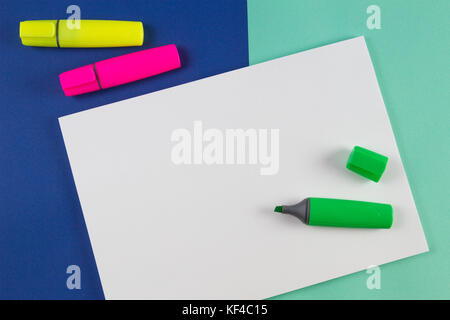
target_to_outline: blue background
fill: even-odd
[[[80,1],[11,1],[0,2],[0,237],[0,299],[102,299],[103,294],[57,119],[61,116],[147,93],[248,65],[247,5],[245,0],[214,0]],[[144,22],[145,39],[143,47],[88,49],[67,49],[26,47],[21,45],[19,34],[19,22],[24,20],[57,19],[67,18],[66,9],[72,3],[81,7],[81,19],[135,20]],[[65,71],[97,61],[131,52],[173,43],[179,48],[183,67],[165,74],[130,84],[76,97],[65,97],[59,83],[58,75]],[[81,266],[81,290],[68,290],[66,286],[66,267],[73,264]]]

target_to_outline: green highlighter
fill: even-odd
[[[393,221],[393,210],[391,205],[387,204],[360,201],[324,198],[307,198],[297,204],[288,206],[277,206],[274,211],[295,216],[308,225],[340,227],[363,228],[391,228]]]

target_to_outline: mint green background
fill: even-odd
[[[381,266],[381,290],[369,290],[366,286],[367,273],[360,272],[275,297],[275,299],[437,299],[450,298],[450,152],[450,0],[349,0],[341,1],[327,0],[248,0],[249,46],[249,59],[252,64],[361,35],[365,36],[394,132],[430,248],[430,252]],[[366,26],[367,8],[371,3],[381,7],[381,30],[368,30]]]

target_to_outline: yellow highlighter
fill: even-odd
[[[142,22],[136,21],[93,20],[33,20],[20,22],[20,36],[23,45],[27,46],[80,48],[97,47],[115,47],[140,46],[143,44],[144,34]]]

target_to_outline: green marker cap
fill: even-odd
[[[363,148],[359,146],[355,146],[352,151],[348,159],[346,167],[350,170],[377,183],[385,171],[388,160],[388,157],[367,149]]]

